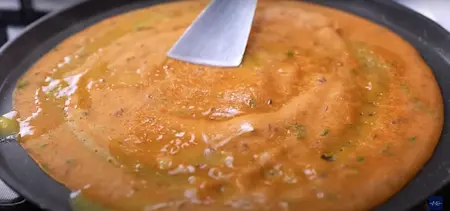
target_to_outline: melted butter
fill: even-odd
[[[429,157],[416,155],[420,150],[434,148],[441,125],[430,114],[442,115],[442,109],[434,112],[416,108],[430,106],[441,108],[437,86],[419,89],[419,81],[410,75],[430,75],[429,70],[409,46],[390,32],[358,18],[317,6],[302,3],[261,1],[258,9],[243,64],[238,68],[226,69],[189,64],[166,58],[165,53],[201,11],[206,1],[167,4],[136,11],[106,20],[65,41],[36,64],[22,79],[15,94],[15,108],[19,113],[20,134],[23,146],[49,174],[73,190],[74,209],[149,210],[221,210],[238,209],[329,210],[368,209],[374,206],[372,198],[385,200],[406,183],[416,170],[396,165],[404,159],[416,166],[422,165]],[[364,32],[380,33],[374,38]],[[360,197],[354,198],[354,193],[361,190]],[[404,92],[403,84],[408,84],[408,92]],[[408,128],[420,128],[421,134]],[[388,190],[382,184],[391,184]],[[423,92],[435,93],[426,96]]]
[[[0,137],[3,137],[11,135],[16,134],[19,132],[19,125],[17,121],[15,119],[17,112],[13,111],[1,116],[0,117]]]
[[[72,209],[76,211],[88,210],[93,211],[109,211],[109,210],[101,206],[100,206],[94,202],[91,201],[82,195],[78,195],[75,197],[70,201]]]

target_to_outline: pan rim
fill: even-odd
[[[82,1],[72,5],[62,10],[53,12],[47,15],[26,27],[17,37],[9,41],[0,48],[0,57],[4,56],[5,52],[6,52],[22,39],[24,34],[26,34],[44,24],[49,20],[68,11],[74,10],[81,5],[89,4],[90,0],[82,0]],[[374,0],[373,2],[398,9],[408,13],[411,16],[421,19],[421,21],[425,21],[427,25],[438,33],[449,36],[448,42],[443,44],[447,45],[441,48],[444,52],[450,49],[450,33],[441,26],[425,16],[406,7],[396,2],[379,0]],[[0,176],[10,187],[21,195],[28,199],[37,198],[36,196],[31,193],[24,193],[27,187],[21,185],[19,181],[12,181],[15,179],[4,169],[0,167]],[[350,11],[341,9],[342,8],[331,7],[333,8],[362,17],[390,29],[390,27],[385,24],[376,21],[372,19]],[[0,85],[0,91],[4,88],[5,84],[11,72],[8,72],[5,78],[0,78],[0,80],[3,80]],[[450,61],[450,58],[443,54],[443,52],[435,51],[444,60]],[[121,1],[126,5],[132,5],[139,1],[131,0],[133,1]],[[35,202],[43,208],[49,208],[48,203]],[[436,48],[437,43],[433,42],[427,42],[423,44]],[[305,0],[309,2],[323,5],[321,0]],[[441,134],[439,143],[441,142],[444,134]],[[157,1],[157,4],[168,1]],[[120,12],[123,13],[129,11],[129,9]],[[442,87],[440,86],[442,94]],[[23,191],[16,191],[19,189]],[[444,102],[445,105],[448,102]],[[446,181],[450,180],[450,178]]]
[[[0,56],[3,56],[4,52],[8,50],[8,49],[12,47],[12,45],[19,41],[23,36],[23,35],[28,33],[32,30],[38,27],[42,24],[44,24],[50,19],[74,8],[80,5],[87,3],[90,0],[79,0],[81,1],[76,3],[68,6],[60,10],[54,11],[47,14],[35,21],[25,27],[17,36],[12,39],[9,39],[4,45],[0,46]],[[0,85],[0,89],[1,91],[4,85],[4,84],[3,81]],[[8,75],[7,77],[4,79],[7,79]]]

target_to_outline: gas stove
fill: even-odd
[[[56,11],[81,1],[83,0],[0,0],[0,47],[8,41],[17,37],[26,26],[50,12]],[[450,0],[394,0],[416,11],[438,23],[450,32]],[[0,210],[20,211],[41,210],[34,205],[9,188],[5,183],[0,180]],[[450,185],[435,193],[435,196],[440,196],[444,198],[450,199]],[[428,211],[428,204],[426,201],[425,201],[409,211]]]

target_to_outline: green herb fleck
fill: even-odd
[[[46,164],[41,164],[40,166],[43,171],[48,173],[50,169]]]
[[[74,164],[74,160],[72,159],[68,159],[67,161],[66,159],[66,164],[69,165],[70,165]]]
[[[332,162],[336,160],[336,156],[332,153],[324,153],[323,155],[322,153],[321,159],[325,160],[329,162]]]
[[[382,148],[382,152],[381,150],[382,154],[383,154],[387,156],[392,156],[393,154],[391,150],[390,146],[386,146],[383,150]]]
[[[256,106],[256,99],[253,98],[249,100],[248,105],[249,106],[252,108],[255,108]]]
[[[363,161],[364,163],[365,158],[362,156],[358,156],[357,159],[357,161],[362,163]]]
[[[363,67],[369,70],[374,70],[379,69],[386,68],[386,63],[381,59],[383,58],[378,57],[375,53],[367,44],[363,43],[353,43],[353,47],[355,51],[356,55],[357,58],[362,66]]]
[[[329,130],[328,129],[324,130],[321,134],[321,136],[327,136],[329,134]]]
[[[7,136],[15,134],[19,132],[19,124],[17,121],[17,120],[7,118],[3,116],[0,116],[0,136]]]
[[[29,85],[29,81],[24,80],[20,80],[17,84],[17,89],[21,89],[24,88]]]
[[[70,199],[70,204],[71,210],[80,210],[99,211],[110,211],[110,209],[107,209],[101,205],[96,202],[89,200],[81,193],[75,197]]]
[[[303,139],[305,137],[306,133],[306,127],[303,125],[299,124],[295,123],[297,124],[294,124],[295,132],[295,134],[298,140],[301,139]]]
[[[289,57],[293,57],[294,56],[294,52],[291,50],[290,49],[287,53],[288,58]]]
[[[149,30],[153,29],[153,27],[144,25],[138,25],[136,26],[135,26],[134,30],[136,31],[140,31]]]
[[[81,113],[83,116],[88,116],[88,112],[86,111],[85,111]]]
[[[394,61],[387,61],[386,64],[387,62],[387,66],[389,66],[391,68],[399,68],[400,66],[400,64],[398,62]]]
[[[414,104],[414,109],[417,111],[423,111],[429,113],[427,114],[432,114],[434,113],[432,109],[425,105],[425,103],[424,103],[417,98],[413,98],[415,99],[412,99],[412,101]]]
[[[409,94],[410,92],[409,88],[406,84],[402,84],[400,85],[403,91]]]
[[[409,141],[413,143],[415,142],[417,137],[415,136],[410,138],[409,137]]]
[[[43,144],[42,145],[41,143],[40,148],[44,148],[48,146],[48,144],[46,143]]]

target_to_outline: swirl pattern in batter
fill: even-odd
[[[430,157],[436,145],[442,128],[443,116],[442,98],[433,74],[413,47],[389,30],[355,16],[325,7],[300,2],[260,0],[243,64],[236,68],[218,68],[195,65],[168,59],[165,54],[205,6],[206,1],[185,1],[159,5],[131,12],[107,19],[67,39],[37,62],[22,78],[16,91],[14,105],[19,114],[21,143],[48,174],[74,191],[73,197],[82,197],[107,210],[325,210],[367,210],[381,203],[397,192],[411,179]]]

